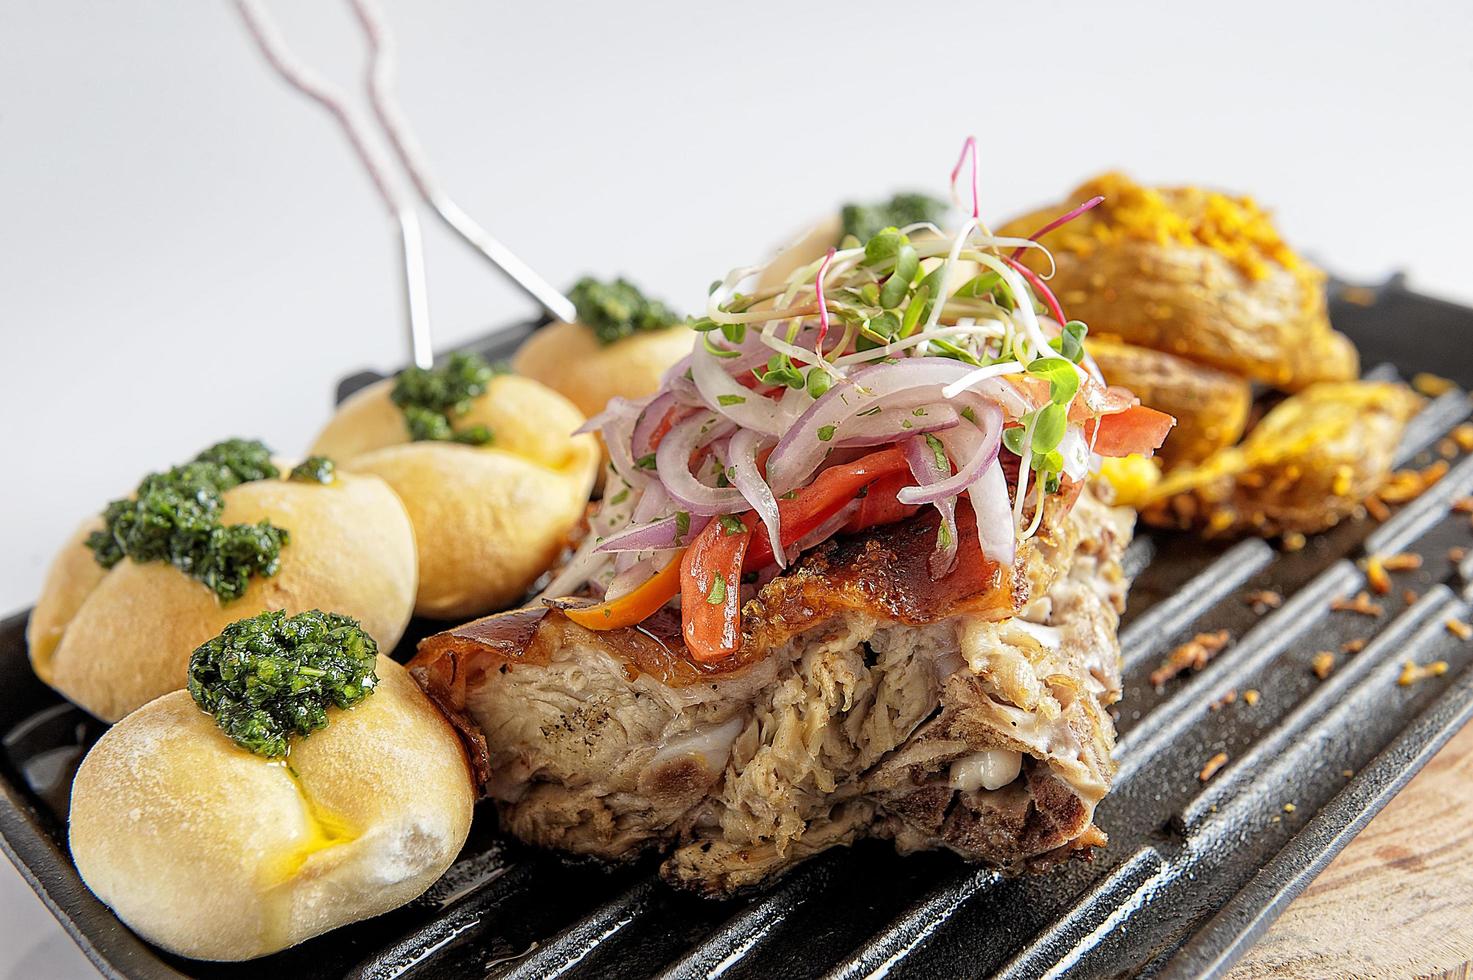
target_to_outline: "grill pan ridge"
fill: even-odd
[[[70,773],[103,727],[33,678],[24,651],[25,612],[0,622],[0,823],[0,845],[83,951],[110,978],[246,978],[265,974],[309,978],[759,977],[1132,976],[1175,978],[1222,975],[1287,905],[1473,714],[1473,649],[1443,628],[1448,617],[1473,618],[1473,558],[1454,564],[1448,549],[1473,546],[1473,526],[1447,509],[1454,498],[1473,494],[1473,456],[1462,456],[1440,483],[1382,523],[1349,521],[1290,553],[1258,540],[1212,544],[1142,529],[1127,556],[1137,576],[1121,631],[1126,686],[1118,711],[1120,775],[1096,815],[1111,841],[1091,862],[1073,862],[1036,878],[1006,878],[938,853],[899,858],[881,841],[823,854],[754,896],[713,902],[674,892],[655,878],[653,861],[614,870],[574,864],[497,837],[492,810],[482,809],[462,856],[430,893],[401,909],[248,964],[210,964],[173,957],[138,939],[86,890],[68,858],[65,819]],[[1332,287],[1331,320],[1357,343],[1374,376],[1393,377],[1431,370],[1473,389],[1473,310],[1413,293],[1397,277],[1376,289]],[[1329,609],[1330,601],[1366,587],[1357,558],[1395,551],[1418,553],[1423,566],[1381,598],[1386,614],[1375,619]],[[1205,668],[1156,689],[1145,678],[1169,649],[1198,632],[1227,629],[1233,642]],[[1413,465],[1473,408],[1465,394],[1454,392],[1434,400],[1409,428],[1397,465]],[[1310,669],[1314,653],[1354,639],[1367,645],[1322,681]],[[505,357],[536,326],[527,323],[470,345],[493,358]],[[1447,660],[1448,673],[1405,687],[1396,684],[1403,661]],[[1242,599],[1259,588],[1281,592],[1285,604],[1259,616]],[[398,653],[401,660],[439,623],[415,622]],[[1209,782],[1198,780],[1203,763],[1220,751],[1230,759]],[[1213,705],[1230,691],[1260,690],[1260,702]],[[365,371],[341,382],[338,399],[380,376]],[[1418,592],[1409,606],[1399,594],[1403,584]]]

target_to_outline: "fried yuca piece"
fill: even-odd
[[[1178,424],[1156,455],[1166,468],[1204,461],[1215,451],[1238,442],[1245,429],[1252,401],[1251,385],[1246,379],[1166,353],[1122,342],[1116,338],[1090,336],[1085,345],[1109,383],[1123,386],[1139,397],[1142,403],[1176,417]]]
[[[1200,465],[1177,468],[1149,490],[1141,513],[1147,522],[1164,526],[1200,526],[1211,536],[1245,532],[1267,535],[1321,532],[1346,516],[1385,480],[1406,424],[1424,401],[1407,387],[1394,383],[1358,381],[1316,384],[1286,399],[1264,416],[1240,445],[1218,451]]]
[[[1317,382],[1351,380],[1358,375],[1358,355],[1350,340],[1330,327],[1326,309],[1323,272],[1298,256],[1282,241],[1268,216],[1251,198],[1230,196],[1197,188],[1148,188],[1118,173],[1108,173],[1084,183],[1058,205],[1020,217],[997,230],[1001,236],[1028,236],[1084,200],[1103,195],[1103,203],[1046,236],[1057,267],[1052,286],[1070,315],[1085,321],[1094,333],[1113,335],[1128,343],[1177,354],[1290,392]],[[1021,258],[1037,271],[1048,273],[1048,257],[1032,248]]]

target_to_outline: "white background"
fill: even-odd
[[[1113,166],[1152,182],[1200,182],[1250,192],[1276,210],[1286,237],[1343,277],[1372,281],[1404,268],[1417,289],[1472,303],[1473,3],[1233,3],[1229,4],[1057,3],[638,4],[390,2],[401,51],[401,97],[444,182],[463,205],[556,284],[623,271],[688,310],[729,266],[753,262],[843,199],[877,197],[901,187],[940,192],[963,137],[979,135],[985,214],[997,218],[1061,196],[1084,177]],[[0,2],[0,422],[4,453],[0,613],[30,604],[52,553],[79,520],[131,486],[145,469],[165,466],[226,435],[260,436],[282,452],[301,452],[327,414],[336,377],[357,366],[394,366],[404,355],[393,238],[383,213],[334,128],[266,71],[225,2]],[[437,228],[428,228],[436,337],[447,344],[532,313],[532,306]],[[0,977],[71,976],[88,967],[13,872],[0,869]],[[277,17],[301,55],[356,90],[362,50],[353,23],[336,0],[276,1]]]

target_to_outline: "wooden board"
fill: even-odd
[[[1473,724],[1456,736],[1288,908],[1265,936],[1241,959],[1230,980],[1267,977],[1302,978],[1473,978]]]

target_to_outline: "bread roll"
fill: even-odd
[[[601,344],[591,329],[576,323],[554,323],[537,330],[523,343],[512,362],[515,372],[543,383],[572,401],[587,417],[603,411],[611,397],[639,399],[655,393],[665,371],[691,352],[694,338],[691,328],[679,323],[659,330],[638,331],[613,343]]]
[[[73,859],[86,885],[143,938],[182,956],[212,960],[244,960],[271,953],[351,922],[383,913],[420,896],[451,864],[469,833],[474,793],[465,754],[455,733],[400,666],[380,654],[376,692],[350,710],[331,709],[328,727],[294,742],[287,765],[239,749],[182,690],[154,700],[116,725],[89,751],[75,778],[71,795],[70,840]]]
[[[419,562],[419,582],[415,612],[437,618],[465,617],[508,605],[518,600],[553,561],[584,512],[599,460],[599,446],[592,435],[571,435],[584,419],[571,402],[532,379],[498,374],[455,422],[458,428],[481,424],[491,429],[492,442],[479,447],[447,442],[411,442],[402,413],[391,400],[392,378],[367,387],[347,400],[319,437],[311,452],[335,457],[343,468],[382,477],[401,498],[414,526]]]
[[[336,610],[359,621],[384,651],[394,649],[412,612],[417,583],[414,534],[404,505],[380,478],[339,472],[336,481],[326,485],[275,479],[247,482],[224,492],[223,524],[269,521],[291,534],[274,577],[253,576],[243,596],[223,604],[210,588],[166,562],[136,563],[126,558],[109,570],[99,566],[83,543],[88,532],[100,526],[94,518],[85,523],[54,561],[28,626],[28,646],[33,669],[42,680],[100,719],[113,722],[160,695],[185,687],[187,659],[196,647],[219,633],[226,624],[271,609],[295,613],[316,608]]]

